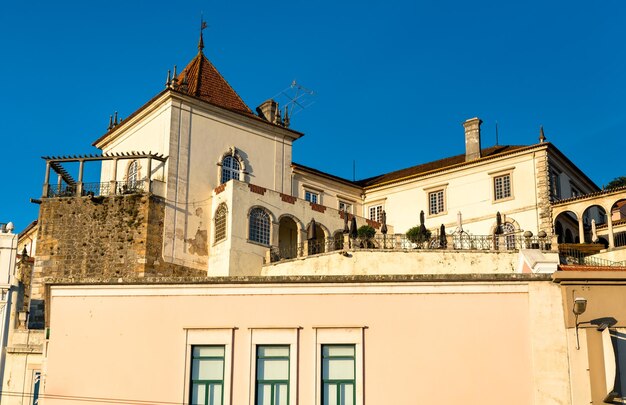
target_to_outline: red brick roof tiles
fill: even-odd
[[[182,82],[183,78],[186,78],[188,87],[187,94],[201,99],[217,106],[232,110],[249,114],[254,114],[201,51],[197,55],[183,70],[178,76],[179,86]]]

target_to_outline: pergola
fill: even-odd
[[[113,187],[114,191],[117,183],[117,169],[118,161],[123,160],[146,160],[147,164],[147,169],[148,191],[151,191],[150,186],[150,176],[152,169],[152,160],[164,163],[168,159],[161,154],[149,152],[124,152],[106,153],[98,155],[46,156],[42,157],[46,162],[46,168],[45,179],[43,187],[42,198],[49,198],[50,182],[50,168],[57,174],[57,186],[59,191],[65,182],[72,195],[79,196],[84,195],[84,187],[83,176],[85,162],[101,161],[111,161],[113,165],[113,176],[108,184]],[[79,164],[78,178],[75,180],[61,164],[73,162]]]

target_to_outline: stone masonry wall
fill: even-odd
[[[537,206],[539,217],[539,230],[545,231],[548,235],[552,235],[552,213],[550,197],[550,187],[549,172],[548,155],[547,149],[536,153],[535,157],[536,179]]]
[[[35,264],[33,271],[29,323],[33,328],[43,327],[43,319],[46,279],[63,277],[79,283],[86,279],[101,277],[123,280],[159,276],[171,277],[190,276],[206,276],[206,271],[195,270],[164,262],[162,256],[164,202],[157,197],[141,194],[130,194],[125,196],[64,198],[44,199],[40,206],[38,240]]]

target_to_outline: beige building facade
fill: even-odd
[[[401,404],[455,402],[487,404],[582,404],[597,399],[598,376],[579,372],[584,364],[581,345],[572,346],[571,292],[555,274],[563,258],[558,245],[574,227],[588,233],[584,222],[565,212],[594,193],[601,193],[597,186],[540,133],[538,144],[481,148],[480,118],[470,118],[459,127],[459,141],[466,153],[353,182],[291,161],[301,133],[289,128],[289,116],[271,99],[252,112],[204,55],[202,38],[197,56],[178,74],[168,74],[167,87],[126,119],[112,118],[107,132],[93,143],[101,152],[100,156],[48,156],[40,209],[32,274],[28,279],[28,323],[21,323],[23,350],[39,347],[44,357],[43,365],[28,357],[16,370],[41,370],[43,394],[39,404],[119,402],[198,404]],[[595,206],[580,217],[602,228],[602,210]],[[84,179],[85,165],[99,165],[101,177],[93,184]],[[600,254],[620,256],[624,252],[615,239]],[[78,176],[72,177],[63,165],[78,163]],[[626,191],[618,190],[612,201],[620,207]],[[622,281],[616,281],[610,295],[617,295]],[[419,238],[406,233],[417,226]]]

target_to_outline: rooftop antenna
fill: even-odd
[[[289,125],[292,116],[311,106],[315,102],[312,98],[317,94],[313,91],[301,85],[294,80],[293,80],[290,86],[278,93],[273,99],[282,99],[284,104],[282,115],[286,126]]]
[[[497,146],[499,145],[498,132],[498,123],[496,120],[495,127],[495,145]]]

